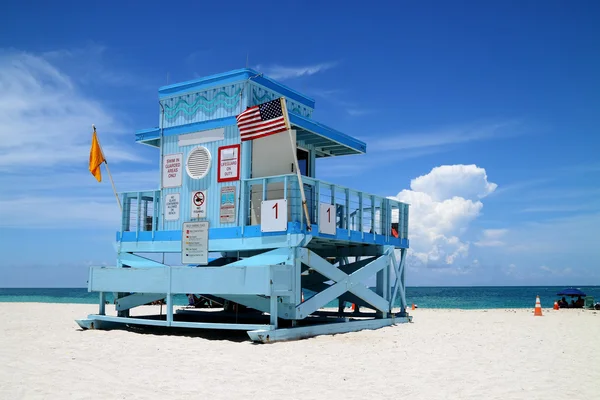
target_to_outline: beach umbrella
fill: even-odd
[[[586,297],[586,294],[579,290],[580,289],[570,288],[566,288],[568,289],[564,289],[558,293],[556,294],[559,296],[571,296],[569,297],[579,296]]]

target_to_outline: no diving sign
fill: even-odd
[[[196,191],[192,192],[191,213],[191,219],[203,218],[207,217],[206,216],[206,203],[207,197],[206,190],[201,191]]]

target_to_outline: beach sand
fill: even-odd
[[[214,335],[194,336],[149,334],[124,331],[82,331],[73,320],[98,311],[93,305],[19,303],[0,303],[0,399],[124,398],[131,399],[153,398],[212,399],[412,399],[600,399],[600,312],[585,310],[559,310],[543,309],[544,317],[533,317],[533,309],[505,310],[442,310],[418,309],[410,312],[414,317],[414,322],[377,330],[318,337],[297,341],[257,345],[245,340],[245,333],[227,336],[228,340],[214,339]],[[107,313],[113,314],[113,306],[107,306]]]

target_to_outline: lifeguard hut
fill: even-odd
[[[110,329],[116,326],[144,325],[186,328],[246,330],[253,341],[269,342],[382,327],[410,320],[405,299],[405,260],[408,247],[408,205],[389,198],[377,196],[317,179],[316,160],[323,157],[360,155],[366,152],[366,144],[313,120],[314,100],[252,69],[241,69],[159,88],[159,127],[136,132],[136,142],[160,149],[159,189],[119,194],[123,211],[121,228],[116,235],[117,261],[113,267],[94,266],[89,269],[88,291],[99,293],[99,312],[77,322],[83,329]],[[285,131],[265,136],[256,130],[244,132],[242,115],[262,123],[281,111],[286,125]],[[132,316],[131,309],[159,300],[166,300],[166,315]],[[174,307],[173,295],[188,295],[223,309],[205,310],[201,307]],[[116,315],[106,315],[106,293],[114,294]],[[165,262],[165,255],[178,262]]]

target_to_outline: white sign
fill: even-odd
[[[183,166],[182,162],[183,158],[183,153],[176,153],[178,154],[163,155],[162,183],[162,187],[167,188],[180,187],[182,184],[182,172]]]
[[[180,196],[179,192],[174,194],[167,194],[165,197],[165,203],[164,216],[165,220],[171,221],[175,220],[179,220],[180,214]]]
[[[202,218],[206,217],[206,205],[207,197],[206,190],[201,191],[196,191],[192,192],[191,201],[191,218],[193,219]]]
[[[262,201],[261,206],[261,232],[273,232],[286,231],[287,229],[288,218],[287,199],[279,199],[275,200]]]
[[[178,138],[178,144],[180,147],[198,144],[220,140],[223,140],[225,136],[224,137],[225,130],[223,127],[214,129],[192,133],[179,135]]]
[[[219,162],[218,169],[218,182],[225,182],[236,181],[240,179],[240,144],[219,147],[218,162]]]
[[[204,265],[208,264],[208,240],[209,224],[207,220],[202,222],[189,222],[183,223],[182,234],[182,264],[199,264]]]
[[[231,223],[235,222],[235,199],[236,187],[234,186],[221,187],[220,213],[220,223]]]
[[[336,235],[336,219],[335,206],[330,204],[320,203],[319,226],[319,232],[325,234]]]

